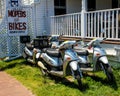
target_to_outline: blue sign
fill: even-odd
[[[10,0],[10,3],[11,7],[18,7],[19,5],[19,4],[18,0]]]

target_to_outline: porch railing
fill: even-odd
[[[87,12],[85,13],[86,17],[86,21],[85,26],[86,24],[86,29],[85,38],[90,38],[99,37],[103,36],[110,39],[120,39],[120,8],[116,9],[102,10],[97,11]],[[51,17],[51,31],[52,35],[57,35],[64,34],[65,36],[69,36],[76,37],[81,36],[82,33],[81,28],[81,13],[75,13],[71,14],[67,14],[65,15],[55,16]],[[104,33],[102,36],[101,33],[104,32]]]
[[[120,37],[120,25],[119,27],[120,23],[119,25],[120,21],[120,9],[114,9],[116,10],[110,9],[108,10],[103,10],[91,12],[87,12],[86,15],[87,13],[87,18],[86,29],[87,27],[86,37],[101,37],[101,32],[104,32],[104,35],[103,36],[110,39],[119,39]]]
[[[80,33],[81,27],[81,13],[75,13],[73,14],[69,14],[65,15],[55,16],[51,17],[51,34],[54,35],[59,35],[64,34],[66,36],[81,36],[81,31]]]

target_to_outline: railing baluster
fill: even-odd
[[[80,28],[81,30],[80,25],[80,14],[78,14],[78,36],[82,36],[80,34]]]
[[[60,34],[58,33],[59,31],[59,23],[58,25],[59,18],[57,16],[56,25],[57,23],[56,29],[56,33],[57,31],[56,35]]]
[[[72,25],[72,14],[70,17],[70,35],[71,37],[71,32],[72,28],[71,23]]]
[[[76,31],[75,36],[77,36],[78,30],[78,24],[77,17],[77,13],[75,16],[75,29]]]
[[[90,37],[90,14],[88,14],[88,37]]]
[[[68,16],[68,36],[70,36],[70,16]]]
[[[103,12],[101,12],[101,16],[100,20],[101,18],[100,22],[101,20],[101,25],[100,36],[101,38],[101,33],[103,30]]]
[[[55,18],[54,22],[55,20],[55,29],[54,27],[55,31],[54,29],[55,32],[53,33],[57,34],[57,18]]]
[[[104,37],[106,37],[106,31],[107,33],[106,28],[107,21],[106,18],[106,12],[105,10],[104,17],[104,29],[105,33],[104,31]]]
[[[56,32],[56,19],[52,17],[53,21],[53,24],[55,25],[51,25],[53,29],[53,31],[51,28],[52,32],[52,33],[56,34],[55,30]],[[52,35],[52,34],[51,33],[51,35]]]
[[[74,15],[72,15],[73,19],[72,17],[72,36],[74,36],[74,28],[75,30],[74,25]]]
[[[77,22],[76,20],[77,28],[77,36],[79,36],[79,14],[77,14]]]
[[[53,27],[52,25],[54,25],[54,20],[52,17],[51,19],[51,34],[54,34],[54,26]]]
[[[56,34],[54,35],[57,35],[57,18],[55,18],[55,32]]]
[[[118,20],[119,14],[117,9],[116,14],[116,38],[120,38],[117,36],[119,35],[118,32],[119,28],[118,30],[118,26],[119,18]]]
[[[114,11],[112,11],[112,38],[116,37],[113,35],[115,35],[114,30]]]
[[[93,12],[91,15],[91,37],[93,37]]]
[[[108,38],[110,38],[110,10],[108,13]]]
[[[94,13],[94,35],[96,38],[96,13]]]
[[[68,35],[68,16],[65,16],[66,24],[65,28],[66,26],[66,32],[63,33],[67,35]]]
[[[99,17],[100,19],[99,11],[98,13],[98,22],[97,20],[98,24],[98,28],[97,37],[99,37],[99,31],[100,27],[99,29],[100,22]]]

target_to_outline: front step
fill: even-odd
[[[51,70],[50,73],[51,74],[56,76],[63,77],[63,71],[57,71]]]
[[[89,67],[87,68],[81,68],[80,67],[81,71],[86,72],[92,72],[93,70],[93,68]]]

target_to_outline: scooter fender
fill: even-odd
[[[103,56],[99,58],[99,61],[103,62],[104,64],[108,64],[108,60],[106,56]]]
[[[72,69],[72,70],[76,71],[77,69],[77,63],[78,65],[77,61],[71,61],[73,62],[69,62],[71,63],[69,64]]]
[[[39,62],[37,63],[40,68],[47,70],[47,69],[41,61],[37,61]]]

